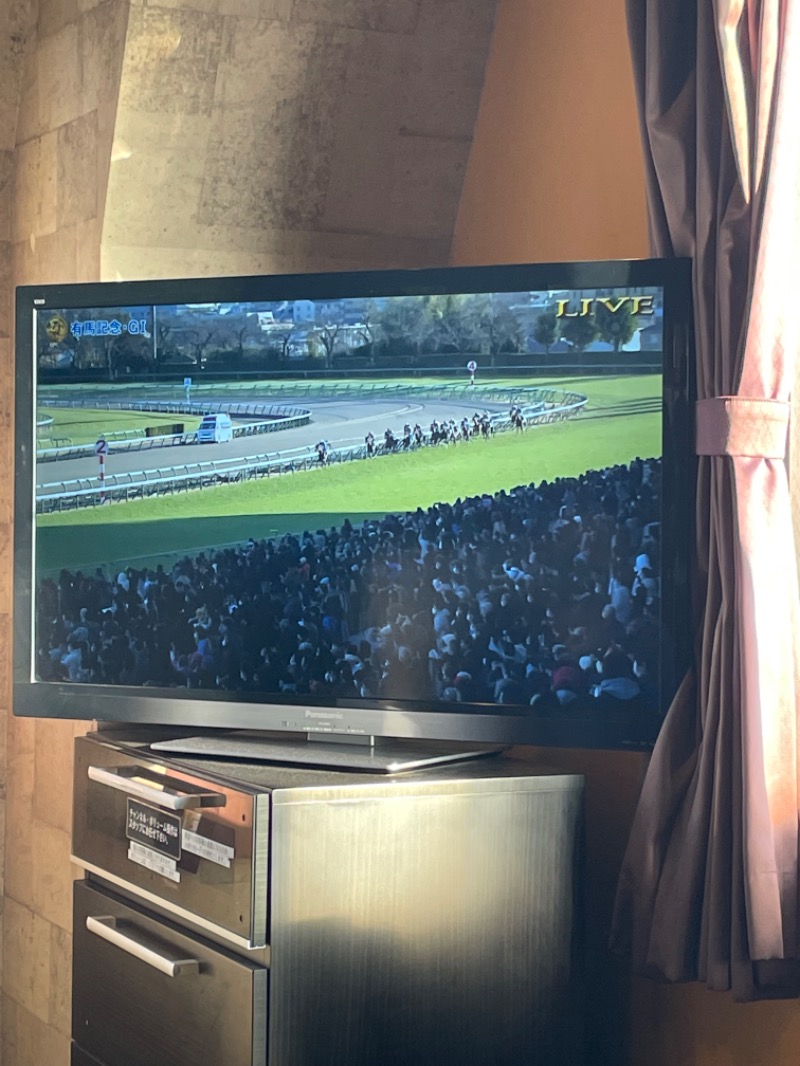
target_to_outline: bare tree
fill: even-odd
[[[203,368],[206,352],[217,332],[216,328],[207,328],[200,330],[192,330],[188,331],[188,335],[192,348],[194,360],[198,370]]]
[[[333,359],[336,342],[342,327],[338,324],[331,323],[316,329],[313,334],[314,340],[318,342],[324,353],[326,368],[331,369],[333,365]]]

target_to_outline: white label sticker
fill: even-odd
[[[175,882],[180,882],[181,876],[177,869],[176,861],[160,854],[135,842],[129,842],[128,855],[129,860],[160,874]]]
[[[234,849],[189,830],[183,829],[181,843],[184,851],[190,852],[217,864],[229,868],[234,857]]]

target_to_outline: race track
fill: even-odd
[[[324,439],[334,448],[360,444],[370,431],[380,442],[387,428],[401,437],[404,424],[420,424],[427,434],[431,421],[470,418],[475,412],[506,413],[506,405],[484,402],[478,405],[446,400],[413,400],[409,398],[395,397],[384,400],[304,398],[301,405],[312,412],[311,423],[268,435],[241,436],[225,443],[179,445],[148,452],[120,450],[114,453],[113,444],[105,464],[106,474],[138,473],[215,460],[242,459],[312,446]],[[93,455],[37,464],[37,488],[53,483],[96,477],[99,463]],[[209,399],[209,408],[215,401]]]

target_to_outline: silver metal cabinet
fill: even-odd
[[[147,1064],[248,1066],[265,1061],[267,990],[267,970],[186,932],[126,900],[86,882],[77,882],[74,891],[74,927],[73,1034],[82,1049],[112,1066],[143,1066]]]
[[[252,1066],[422,1066],[464,1063],[474,1066],[572,1066],[582,1060],[580,909],[582,779],[501,758],[390,777],[178,758],[164,762],[137,741],[91,737],[77,740],[74,858],[86,868],[89,884],[76,886],[74,1029],[77,1056],[89,1051],[104,1066],[135,1066],[156,1060],[163,1066],[240,1066],[228,1037],[215,1044],[191,1018],[228,1019],[253,1050]],[[86,926],[85,894],[98,891],[106,895],[89,897],[127,932],[167,943],[166,955],[187,950],[193,940],[210,954],[198,966],[207,979],[201,1002],[193,1000],[192,976],[166,980],[171,993],[159,993],[133,953],[118,968],[116,946]],[[154,795],[137,787],[154,783],[169,801],[186,786],[227,801],[189,799],[209,806],[165,808],[164,822],[152,815],[153,834],[177,821],[193,835],[178,859],[157,854],[151,863],[134,847],[140,805],[160,810]],[[214,950],[233,964],[239,985],[233,1000],[212,991],[218,972]],[[89,1029],[107,1024],[130,1036],[108,1044],[87,1043],[85,1019],[102,985]],[[154,1018],[161,1026],[141,1058],[124,1057],[119,1047],[131,1047]],[[217,842],[240,820],[248,831],[233,838],[232,853],[214,850]],[[178,1037],[168,1047],[165,1033],[191,1032],[191,1055]],[[120,917],[110,904],[135,912]],[[96,768],[120,775],[113,783]],[[261,1043],[247,1031],[263,1028]]]

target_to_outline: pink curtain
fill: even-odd
[[[701,980],[740,999],[798,994],[800,976],[797,711],[800,706],[797,578],[786,459],[790,392],[800,335],[796,274],[800,258],[800,0],[628,0],[629,26],[646,161],[653,254],[694,257],[697,356],[697,520],[693,583],[697,641],[696,667],[673,703],[649,765],[618,885],[612,945],[631,952],[636,970],[671,981]]]

